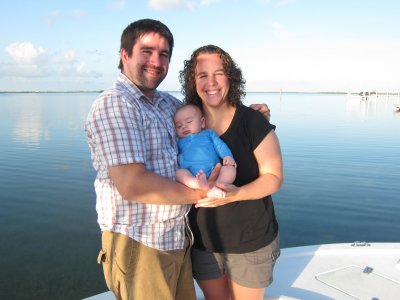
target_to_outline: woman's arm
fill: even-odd
[[[255,156],[259,167],[259,177],[255,180],[241,187],[237,187],[231,184],[216,183],[216,186],[222,189],[226,192],[225,198],[221,198],[215,199],[207,198],[199,200],[195,207],[214,207],[237,201],[258,199],[277,192],[283,184],[283,165],[281,151],[278,139],[274,130],[268,133],[254,151]]]

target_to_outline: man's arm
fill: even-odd
[[[109,169],[110,177],[123,199],[127,200],[140,202],[150,204],[166,205],[187,204],[193,204],[205,196],[205,192],[201,190],[193,190],[180,183],[168,179],[153,172],[147,171],[142,163],[132,163],[111,167]]]

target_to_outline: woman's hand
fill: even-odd
[[[215,186],[216,187],[222,191],[225,195],[225,197],[221,198],[212,198],[210,197],[198,200],[197,204],[194,206],[197,208],[201,207],[206,208],[222,206],[223,205],[234,202],[239,200],[238,191],[241,189],[232,184],[217,182]]]

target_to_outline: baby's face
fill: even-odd
[[[191,134],[200,132],[205,125],[204,117],[202,117],[201,110],[196,107],[189,105],[190,106],[185,106],[177,111],[174,118],[175,125],[177,136],[181,138],[185,137]]]

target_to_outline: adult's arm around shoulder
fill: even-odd
[[[265,118],[269,121],[271,116],[270,109],[267,104],[251,104],[250,107],[255,110],[261,112]]]
[[[263,114],[256,110],[250,108],[246,108],[244,112],[245,116],[246,128],[247,134],[249,138],[249,141],[253,150],[257,148],[258,146],[269,132],[275,130],[276,126],[272,124],[268,121]]]

